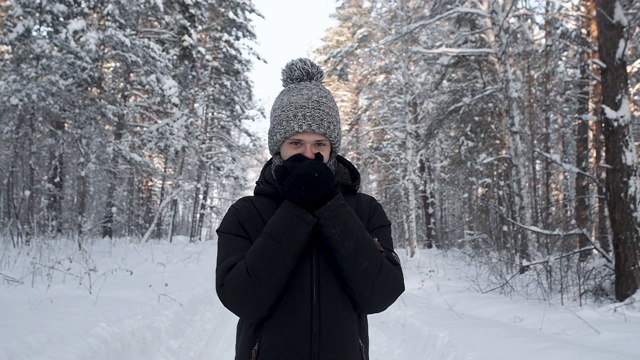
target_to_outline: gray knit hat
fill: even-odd
[[[284,88],[275,100],[270,112],[270,126],[268,132],[268,143],[270,153],[273,157],[274,166],[282,163],[279,151],[281,144],[288,138],[295,134],[306,132],[321,134],[331,141],[332,149],[328,164],[330,168],[335,169],[335,158],[339,151],[341,140],[341,126],[338,108],[332,95],[323,85],[324,75],[323,70],[316,64],[305,57],[288,62],[282,71],[282,83]]]

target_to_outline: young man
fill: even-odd
[[[324,73],[316,64],[306,58],[288,62],[282,73],[283,89],[274,102],[271,112],[268,139],[271,158],[264,166],[252,196],[244,197],[231,206],[218,228],[218,256],[216,274],[217,293],[222,303],[239,318],[236,339],[236,359],[283,360],[360,360],[369,358],[369,345],[367,315],[383,311],[395,301],[404,290],[402,269],[393,248],[390,223],[381,205],[372,197],[358,192],[361,177],[354,165],[339,155],[341,131],[339,113],[334,98],[322,84]]]

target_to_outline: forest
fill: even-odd
[[[411,258],[431,249],[460,249],[476,267],[481,292],[521,293],[534,292],[577,302],[624,301],[640,288],[640,184],[636,143],[640,106],[640,3],[632,0],[398,0],[336,1],[335,21],[312,58],[325,68],[327,86],[332,90],[341,110],[344,154],[361,170],[365,189],[382,203],[393,224],[395,244]],[[255,61],[263,61],[253,48],[257,37],[251,21],[260,15],[250,0],[131,1],[117,0],[0,0],[0,247],[26,247],[55,238],[73,239],[80,251],[88,239],[123,238],[141,242],[171,240],[184,235],[195,241],[209,240],[229,205],[252,189],[253,173],[267,158],[248,124],[269,117],[254,101],[249,73]]]

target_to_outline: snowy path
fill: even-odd
[[[582,360],[597,359],[640,359],[640,349],[634,350],[628,347],[636,346],[631,336],[624,335],[625,339],[617,340],[627,344],[620,350],[613,344],[607,342],[612,338],[602,335],[610,330],[622,333],[631,324],[606,324],[599,326],[600,335],[572,314],[558,309],[546,309],[542,306],[514,305],[498,299],[491,305],[491,300],[472,294],[460,295],[460,303],[453,297],[444,295],[448,300],[436,296],[434,300],[411,291],[403,296],[403,302],[396,304],[386,312],[372,317],[371,326],[371,336],[379,343],[372,345],[372,359],[440,359],[445,360],[480,359],[578,359]],[[636,318],[635,323],[637,329],[640,319]],[[480,306],[474,309],[474,302]]]
[[[61,360],[194,359],[232,360],[236,318],[219,303],[214,290],[215,244],[196,244],[119,246],[106,249],[92,248],[92,257],[96,263],[92,293],[67,278],[54,277],[49,286],[0,286],[0,360],[44,359]],[[370,317],[371,360],[441,359],[446,360],[474,360],[593,359],[638,360],[640,354],[640,310],[626,308],[614,310],[616,306],[572,308],[504,298],[498,295],[482,295],[470,290],[462,275],[467,270],[441,254],[424,253],[421,259],[405,265],[407,292],[385,312]],[[11,276],[18,277],[19,272],[16,265]]]

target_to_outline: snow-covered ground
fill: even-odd
[[[121,241],[94,245],[84,253],[71,250],[70,245],[52,244],[33,246],[28,253],[8,248],[0,249],[0,360],[30,359],[81,360],[197,359],[232,360],[236,318],[222,306],[214,293],[216,244],[212,242],[190,244],[183,241],[172,244],[128,244]],[[441,359],[456,360],[489,359],[640,360],[640,306],[636,304],[575,307],[476,293],[466,280],[470,270],[452,255],[436,251],[424,251],[419,259],[404,262],[407,291],[386,312],[370,316],[371,360]]]

